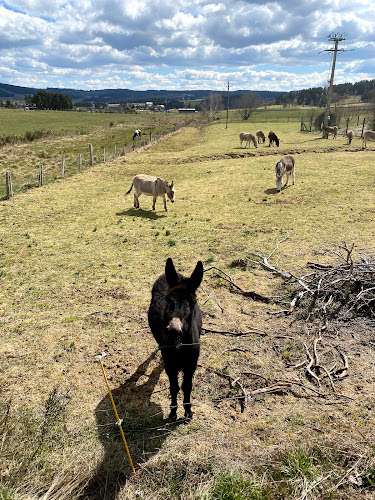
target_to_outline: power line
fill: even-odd
[[[336,62],[337,52],[346,52],[347,50],[338,48],[339,42],[346,40],[346,35],[339,33],[332,33],[328,36],[328,40],[334,42],[334,48],[326,49],[325,52],[333,52],[333,57],[331,73],[327,95],[327,100],[324,119],[324,125],[327,126],[329,118],[333,87],[334,77]]]

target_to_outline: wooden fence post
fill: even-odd
[[[65,176],[65,156],[63,156],[62,159],[62,177],[64,180]]]
[[[7,199],[9,199],[13,197],[13,191],[12,184],[11,173],[10,171],[6,171],[6,183]]]
[[[79,171],[82,171],[82,156],[83,155],[79,154]]]
[[[39,172],[38,187],[44,186],[43,185],[44,180],[43,169],[43,164],[44,163],[40,162]]]
[[[92,144],[89,144],[90,161],[90,165],[93,166],[93,148]]]
[[[363,137],[364,130],[366,119],[367,118],[364,118],[363,121],[361,136],[362,139]]]

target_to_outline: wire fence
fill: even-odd
[[[191,124],[194,120],[187,120],[161,131],[154,131],[135,139],[131,143],[121,144],[113,144],[103,147],[99,150],[94,148],[92,144],[89,144],[85,153],[63,155],[57,160],[52,159],[47,162],[41,162],[32,169],[28,175],[27,181],[21,186],[20,174],[15,170],[7,169],[5,173],[5,190],[3,198],[9,200],[17,193],[33,188],[41,187],[45,184],[74,175],[95,165],[116,160],[119,156],[124,156],[133,152],[149,146],[164,137],[178,130]]]

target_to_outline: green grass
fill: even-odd
[[[355,251],[373,248],[374,200],[373,146],[362,152],[358,138],[349,151],[344,137],[326,141],[313,134],[299,132],[299,122],[281,122],[275,130],[281,138],[280,148],[240,149],[238,134],[244,127],[244,122],[218,123],[182,128],[143,151],[137,151],[39,188],[16,194],[12,200],[0,202],[0,297],[1,355],[0,465],[1,473],[0,494],[5,498],[38,498],[50,490],[46,498],[72,499],[90,483],[93,492],[105,492],[109,483],[118,486],[118,499],[149,498],[157,499],[272,498],[299,498],[307,492],[311,498],[364,498],[373,492],[374,455],[372,446],[375,426],[372,369],[374,360],[366,324],[351,325],[349,332],[340,326],[323,337],[322,353],[340,346],[349,356],[350,376],[338,383],[338,391],[350,398],[335,399],[327,386],[319,388],[329,399],[307,398],[306,393],[266,394],[248,401],[242,414],[235,399],[224,400],[239,391],[211,369],[237,377],[249,390],[282,378],[305,380],[303,373],[290,367],[304,359],[303,342],[312,343],[315,325],[275,314],[279,307],[252,301],[230,291],[228,284],[207,270],[199,293],[204,325],[218,331],[246,332],[254,327],[266,332],[265,336],[253,334],[238,338],[211,334],[202,335],[202,351],[193,391],[194,419],[186,425],[169,426],[165,421],[169,409],[168,382],[146,322],[152,283],[163,272],[166,258],[172,256],[179,272],[190,274],[199,258],[207,269],[216,265],[244,289],[270,295],[281,294],[280,280],[259,269],[231,265],[235,260],[246,258],[248,251],[262,251],[268,256],[288,234],[270,260],[274,265],[300,273],[308,261],[327,261],[325,251],[344,241],[355,244]],[[132,196],[125,196],[134,175],[143,171],[176,182],[176,202],[165,213],[160,198],[153,212],[151,198],[140,196],[140,210],[134,209]],[[106,350],[105,367],[138,473],[133,478],[114,419],[103,377],[95,355]],[[276,193],[274,167],[278,157],[292,151],[296,159],[296,184]],[[77,147],[76,136],[56,139],[61,150]],[[261,122],[264,131],[275,128],[273,123]],[[29,472],[23,477],[21,468],[27,462]],[[243,372],[259,374],[254,378],[244,378]],[[363,478],[360,487],[349,477]],[[32,144],[43,148],[43,139]]]
[[[163,113],[148,113],[142,114],[112,113],[64,111],[33,111],[13,110],[4,108],[0,108],[0,118],[2,125],[1,136],[15,136],[22,137],[28,132],[32,132],[36,130],[45,130],[50,132],[51,134],[61,136],[73,134],[87,134],[97,127],[104,126],[128,125],[133,128],[138,124],[139,128],[146,127],[152,127],[156,124],[166,122],[173,119],[175,120],[178,115]]]
[[[182,115],[162,113],[132,114],[41,111],[26,112],[17,110],[0,109],[0,117],[4,119],[4,125],[0,139],[0,144],[4,144],[0,151],[0,178],[4,179],[6,170],[11,172],[13,189],[15,193],[38,186],[39,167],[42,162],[44,173],[44,183],[54,182],[62,177],[62,162],[65,157],[65,177],[76,174],[79,168],[79,155],[81,155],[82,170],[90,166],[89,144],[93,144],[94,163],[104,162],[104,153],[106,161],[110,161],[139,145],[168,131],[178,128],[185,119]],[[141,128],[143,135],[141,143],[133,143],[132,138],[135,128]],[[6,193],[5,183],[0,183],[0,199],[5,197]]]

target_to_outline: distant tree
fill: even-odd
[[[26,94],[25,97],[25,105],[28,106],[32,106],[32,103],[33,95],[29,94]]]
[[[203,99],[202,100],[199,105],[199,110],[205,113],[207,113],[210,119],[214,119],[217,115],[218,111],[222,109],[222,96],[219,94],[214,93],[210,93],[208,96]]]
[[[73,105],[71,98],[65,94],[61,93],[56,93],[48,92],[44,90],[38,90],[32,98],[31,102],[39,109],[65,110],[72,109]]]
[[[120,107],[122,112],[123,112],[128,108],[128,104],[126,100],[121,100],[120,103]]]
[[[239,112],[243,120],[248,120],[255,110],[263,104],[263,102],[259,95],[253,92],[246,92],[239,97],[236,103],[236,106],[239,110]]]

